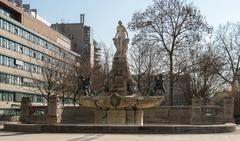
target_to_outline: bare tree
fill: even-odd
[[[199,10],[192,5],[191,4],[187,4],[185,0],[154,0],[153,5],[149,6],[145,11],[141,12],[141,11],[134,13],[132,20],[129,24],[129,28],[134,31],[136,31],[140,34],[144,33],[148,35],[147,37],[152,41],[158,43],[159,52],[163,51],[168,55],[162,59],[168,59],[169,87],[170,102],[169,100],[170,105],[173,105],[172,99],[173,97],[174,77],[174,73],[177,69],[174,61],[177,56],[179,51],[190,47],[193,47],[196,42],[200,41],[204,32],[208,32],[209,29],[204,19]]]
[[[215,96],[214,95],[219,89],[222,84],[222,82],[218,74],[218,73],[222,68],[222,64],[219,57],[216,53],[212,48],[212,44],[209,44],[204,50],[197,52],[196,57],[196,58],[192,60],[194,64],[191,68],[189,73],[190,77],[190,93],[191,97],[195,96],[197,97],[201,97],[205,103],[211,97]]]
[[[223,69],[221,69],[218,73],[224,81],[224,82],[232,87],[232,93],[235,98],[234,112],[235,114],[236,115],[240,113],[239,109],[240,105],[239,90],[237,86],[236,88],[236,84],[239,85],[238,83],[240,76],[240,24],[238,23],[236,24],[230,23],[227,24],[219,27],[219,28],[216,33],[216,37],[217,47],[219,51],[218,53],[221,58],[221,60],[224,65]]]
[[[240,73],[240,24],[231,24],[229,23],[223,26],[220,26],[216,34],[216,40],[219,51],[218,53],[221,58],[222,63],[224,64],[224,68],[221,70],[220,70],[219,74],[225,82],[231,85],[233,85],[236,80],[238,80]]]
[[[66,84],[67,88],[67,91],[73,100],[73,104],[75,107],[78,100],[81,95],[84,95],[83,84],[83,80],[84,78],[87,74],[86,70],[89,69],[89,64],[86,68],[82,62],[80,58],[76,58],[78,59],[71,61],[70,64],[69,69],[68,67],[69,72],[67,76],[67,81],[68,83]]]
[[[131,67],[134,74],[136,75],[137,79],[137,85],[138,89],[142,92],[143,95],[148,95],[150,92],[152,88],[153,75],[155,75],[161,72],[162,65],[161,64],[162,57],[157,51],[156,43],[149,40],[143,35],[135,35],[134,40],[133,38],[132,46],[130,50],[131,60]]]
[[[64,68],[61,67],[64,66],[63,62],[54,62],[49,59],[44,59],[46,60],[41,62],[42,66],[42,70],[41,73],[42,77],[40,78],[35,77],[35,75],[33,74],[35,71],[36,70],[31,70],[31,78],[34,84],[37,89],[36,90],[42,94],[42,95],[46,100],[48,104],[48,101],[50,96],[60,96],[65,88],[63,84],[65,77],[63,77],[63,74]]]

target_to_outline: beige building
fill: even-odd
[[[49,24],[42,18],[37,15],[37,9],[30,9],[30,5],[22,5],[20,0],[14,0],[16,1],[8,0],[0,0],[0,113],[7,109],[15,107],[19,107],[20,101],[22,97],[26,96],[31,97],[34,103],[43,103],[44,99],[42,95],[33,91],[34,84],[31,80],[31,76],[33,75],[41,80],[42,75],[43,61],[48,60],[55,62],[63,63],[68,59],[74,59],[80,56],[71,50],[71,40],[67,38],[55,30],[51,28]]]
[[[90,26],[86,26],[84,23],[85,16],[83,15],[85,14],[81,14],[80,17],[80,23],[60,23],[52,24],[51,27],[61,33],[68,37],[71,41],[72,43],[71,50],[81,55],[85,61],[86,61],[91,64],[92,68],[94,66],[95,52],[95,47],[93,41],[93,30]]]

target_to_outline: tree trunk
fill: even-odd
[[[73,98],[73,104],[75,108],[76,105],[76,99],[77,95],[75,94]]]
[[[62,103],[64,107],[65,104],[65,93],[63,91]]]
[[[169,105],[172,106],[173,106],[173,86],[174,88],[173,83],[174,85],[173,76],[173,56],[171,53],[169,56],[170,61],[170,65],[169,78]]]

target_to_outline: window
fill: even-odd
[[[1,18],[0,19],[0,26],[1,28],[6,30],[25,39],[30,41],[41,46],[50,50],[56,53],[56,55],[60,53],[60,49],[62,49],[58,47],[39,37],[37,37],[37,36],[33,34],[28,32],[28,31],[21,28]]]
[[[19,52],[23,54],[23,46],[21,45],[19,45]]]
[[[34,56],[32,57],[37,58],[36,52],[34,50],[33,55]]]
[[[19,31],[18,33],[18,29],[15,25],[14,30],[14,34],[18,35]]]

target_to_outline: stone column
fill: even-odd
[[[108,123],[107,121],[108,124],[116,125],[120,124],[121,125],[125,125],[126,123],[126,111],[124,110],[120,110],[120,109],[118,110],[108,110],[107,113],[107,117],[108,115],[107,119]]]
[[[227,123],[233,123],[234,121],[233,115],[234,113],[234,98],[232,97],[224,97],[224,112],[223,110],[224,116],[224,122]]]
[[[21,100],[21,110],[20,119],[19,120],[23,123],[30,123],[30,109],[32,104],[31,103],[31,98],[29,97],[23,97]]]
[[[139,109],[135,111],[135,124],[138,125],[143,125],[143,122],[144,110]]]
[[[60,107],[58,102],[58,98],[55,96],[51,96],[50,98],[49,96],[48,106],[47,111],[48,109],[47,119],[47,123],[50,124],[56,124],[61,122],[61,112]]]
[[[192,99],[192,107],[191,120],[191,124],[202,124],[201,111],[202,102],[201,98],[195,97],[193,98]]]

